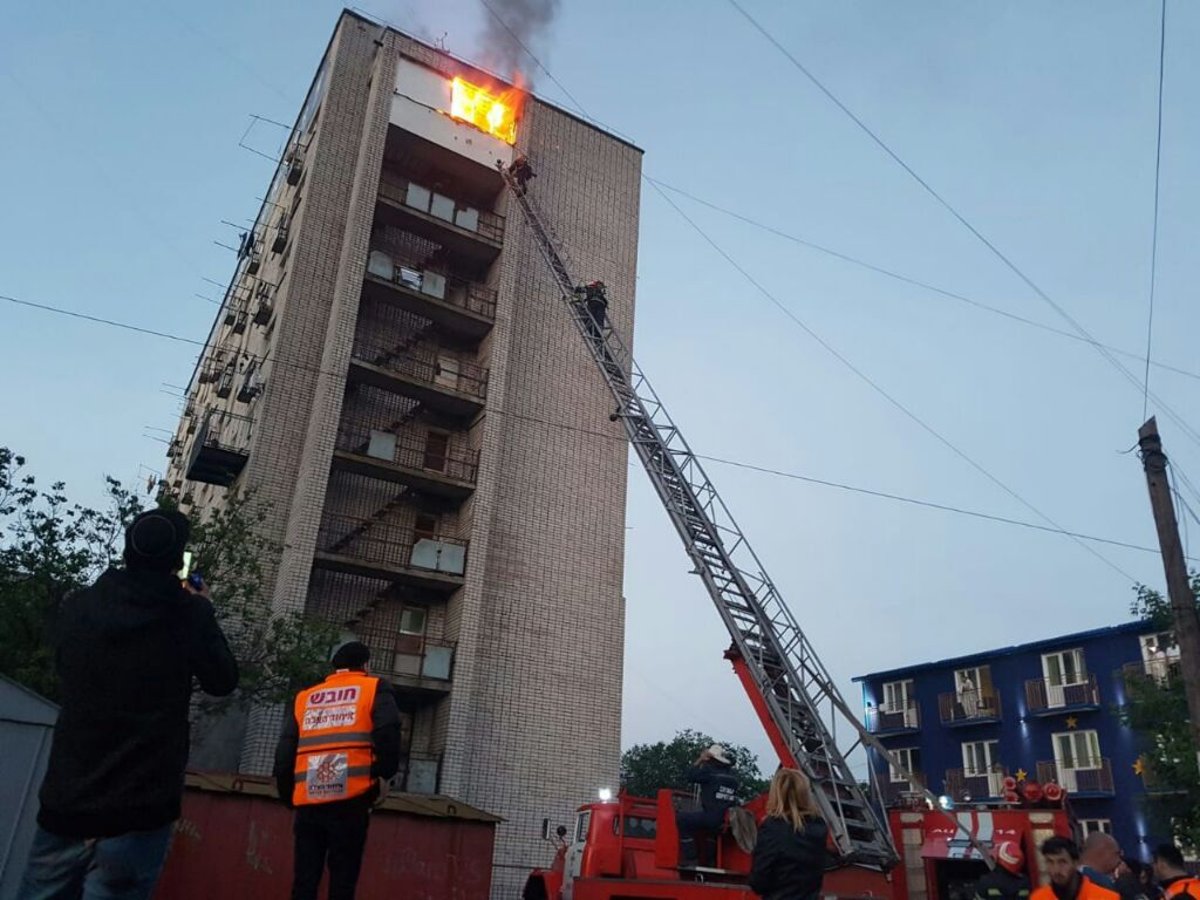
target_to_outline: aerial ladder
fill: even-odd
[[[590,288],[585,289],[574,280],[564,251],[512,166],[499,168],[554,278],[564,304],[616,402],[612,419],[620,421],[733,640],[727,655],[748,694],[782,763],[801,770],[811,779],[816,800],[842,863],[886,871],[899,861],[886,822],[852,772],[822,714],[825,710],[831,723],[845,722],[857,738],[846,752],[866,744],[898,764],[880,741],[859,723],[704,470]]]

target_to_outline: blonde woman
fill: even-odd
[[[753,890],[766,900],[814,900],[819,896],[827,858],[826,844],[829,830],[817,812],[808,778],[799,770],[782,768],[773,776],[768,795],[767,814],[760,827],[754,853],[749,883]]]

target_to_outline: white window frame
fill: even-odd
[[[1082,837],[1085,839],[1093,833],[1103,833],[1113,835],[1113,829],[1112,820],[1107,818],[1080,819],[1079,821]]]
[[[883,701],[880,705],[879,709],[881,713],[902,713],[905,727],[914,729],[918,725],[914,692],[914,679],[906,679],[883,683],[882,687]]]
[[[1078,781],[1075,773],[1083,771],[1096,771],[1103,768],[1098,732],[1094,728],[1053,733],[1051,737],[1053,754],[1060,785],[1069,793],[1078,791]],[[1067,767],[1060,741],[1065,738],[1069,740],[1073,765]],[[1079,742],[1081,738],[1086,743],[1087,755],[1079,754]],[[1086,760],[1089,764],[1085,765],[1078,765],[1080,759]]]
[[[997,764],[998,748],[999,740],[979,740],[962,742],[961,747],[964,775],[966,777],[981,777],[991,774],[993,766]],[[979,749],[982,749],[983,764],[979,766],[980,760]]]
[[[915,774],[915,768],[913,758],[913,753],[919,753],[920,747],[890,748],[890,753],[898,756],[907,770]],[[889,780],[892,784],[907,783],[913,786],[911,782],[896,769],[888,760]]]
[[[1048,706],[1052,708],[1066,706],[1065,688],[1087,683],[1088,678],[1085,655],[1082,648],[1072,648],[1043,654],[1041,660]],[[1065,660],[1069,657],[1073,660],[1074,676],[1075,680],[1067,680]],[[1052,672],[1051,660],[1058,660],[1057,684],[1055,682],[1055,676]]]
[[[958,704],[962,707],[964,715],[968,718],[974,718],[980,715],[980,711],[984,706],[983,701],[990,696],[994,689],[991,680],[990,666],[986,664],[978,666],[955,670],[955,693]],[[966,679],[970,680],[971,688],[963,687]]]

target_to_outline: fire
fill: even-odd
[[[455,76],[452,83],[451,116],[474,126],[510,144],[516,143],[516,115],[521,93],[515,89],[507,90],[498,96],[481,87]]]

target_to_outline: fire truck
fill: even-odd
[[[911,807],[885,811],[883,802],[853,776],[845,755],[862,746],[876,751],[904,778],[915,784],[918,780],[858,721],[678,428],[608,318],[604,284],[575,282],[566,253],[528,190],[528,172],[498,167],[559,289],[560,297],[616,403],[610,419],[620,421],[733,642],[726,653],[764,728],[781,765],[803,771],[812,782],[814,799],[829,828],[831,859],[837,862],[826,874],[823,894],[844,898],[893,898],[897,900],[971,900],[970,886],[991,864],[988,847],[1001,839],[1017,840],[1024,849],[1034,883],[1038,881],[1036,844],[1052,834],[1072,833],[1063,793],[1057,786],[1011,785],[1004,808],[947,812],[928,791],[917,792]],[[572,830],[561,825],[553,836],[546,821],[542,836],[558,844],[552,867],[529,874],[523,900],[746,900],[755,896],[746,883],[752,858],[725,829],[715,837],[715,863],[702,867],[680,865],[676,811],[688,798],[663,789],[655,798],[619,797],[580,807]],[[844,753],[837,747],[828,721],[847,724],[857,739]],[[766,797],[758,797],[746,806],[761,822]]]

